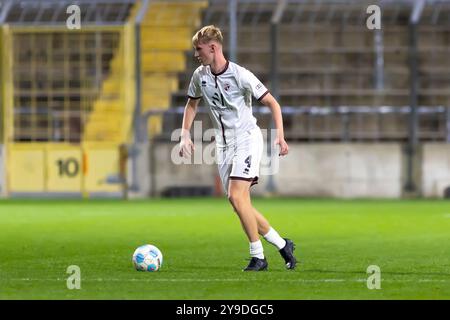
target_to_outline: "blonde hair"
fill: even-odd
[[[209,25],[202,28],[198,31],[196,33],[193,37],[192,40],[193,45],[195,46],[200,43],[207,43],[211,41],[215,41],[221,44],[222,46],[223,42],[223,37],[220,29],[217,27],[213,25]]]

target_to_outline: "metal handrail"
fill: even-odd
[[[370,106],[363,105],[359,106],[340,106],[334,107],[312,106],[282,106],[282,115],[294,115],[311,114],[318,115],[341,114],[390,114],[388,113],[397,114],[407,114],[411,112],[411,107],[406,105],[404,106]],[[179,106],[166,109],[168,110],[156,109],[148,110],[142,113],[141,119],[145,121],[151,116],[169,114],[183,114],[185,107],[183,106]],[[417,110],[419,114],[427,114],[446,113],[450,107],[446,106],[423,106],[418,106]],[[253,109],[253,114],[271,114],[270,107],[262,106]],[[208,113],[208,108],[204,107],[197,107],[197,113]]]

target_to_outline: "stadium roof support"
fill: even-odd
[[[237,52],[236,54],[237,48],[237,1],[239,0],[232,0],[230,1],[229,2],[229,21],[230,27],[229,42],[230,60],[233,61],[237,62]]]
[[[279,43],[279,24],[282,18],[287,4],[287,0],[278,0],[277,5],[272,15],[270,23],[271,45],[271,91],[274,97],[277,99],[279,98],[278,89],[278,83],[279,79],[278,75],[279,71],[278,64],[279,59],[278,55]],[[269,193],[273,193],[277,191],[277,188],[273,176],[269,174],[266,190]],[[268,136],[267,151],[269,156],[272,152],[272,148],[273,146],[271,134]],[[270,124],[271,129],[275,128],[273,119],[271,117]]]
[[[140,116],[142,112],[141,107],[142,80],[141,65],[141,25],[149,6],[149,0],[143,0],[134,22],[135,33],[135,72],[136,90],[135,105],[133,113],[133,133],[134,145],[144,142],[147,138],[146,134],[148,131],[146,127],[145,129],[140,119]],[[129,188],[130,191],[135,191],[139,189],[138,184],[139,179],[137,157],[130,153],[132,162],[131,171],[131,184]]]
[[[410,99],[411,111],[409,119],[409,138],[407,150],[407,179],[404,187],[406,192],[416,192],[417,188],[414,177],[415,166],[417,165],[415,159],[417,153],[418,135],[418,117],[417,113],[419,80],[418,65],[418,52],[417,27],[425,4],[425,0],[419,0],[414,3],[409,22],[410,48],[409,53],[410,75]]]
[[[7,1],[9,2],[1,3],[0,20],[0,24],[3,24],[11,8],[12,4],[12,2],[11,1]]]

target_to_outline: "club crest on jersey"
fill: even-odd
[[[206,81],[203,80],[201,83],[202,88],[203,87],[206,87]]]
[[[229,83],[225,83],[224,86],[224,90],[227,91],[229,90],[230,86],[230,84]]]

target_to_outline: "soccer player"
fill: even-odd
[[[260,240],[260,234],[269,242],[276,246],[284,260],[287,269],[294,269],[296,265],[296,259],[293,254],[295,246],[291,240],[282,237],[270,225],[266,218],[252,206],[250,195],[250,187],[258,182],[260,162],[263,150],[263,139],[261,131],[256,123],[256,119],[252,114],[252,95],[271,109],[277,132],[275,142],[280,148],[279,155],[283,156],[288,154],[288,146],[284,138],[283,126],[281,109],[278,103],[261,82],[248,70],[226,59],[222,51],[223,37],[219,28],[210,25],[202,28],[192,38],[195,56],[201,64],[194,72],[188,90],[188,99],[184,112],[180,145],[180,156],[189,157],[194,148],[190,135],[190,129],[194,119],[200,98],[204,98],[210,116],[216,132],[216,154],[221,180],[225,191],[232,206],[239,217],[242,226],[250,242],[250,251],[251,259],[244,271],[258,271],[267,270],[268,264],[263,251],[263,246]]]

